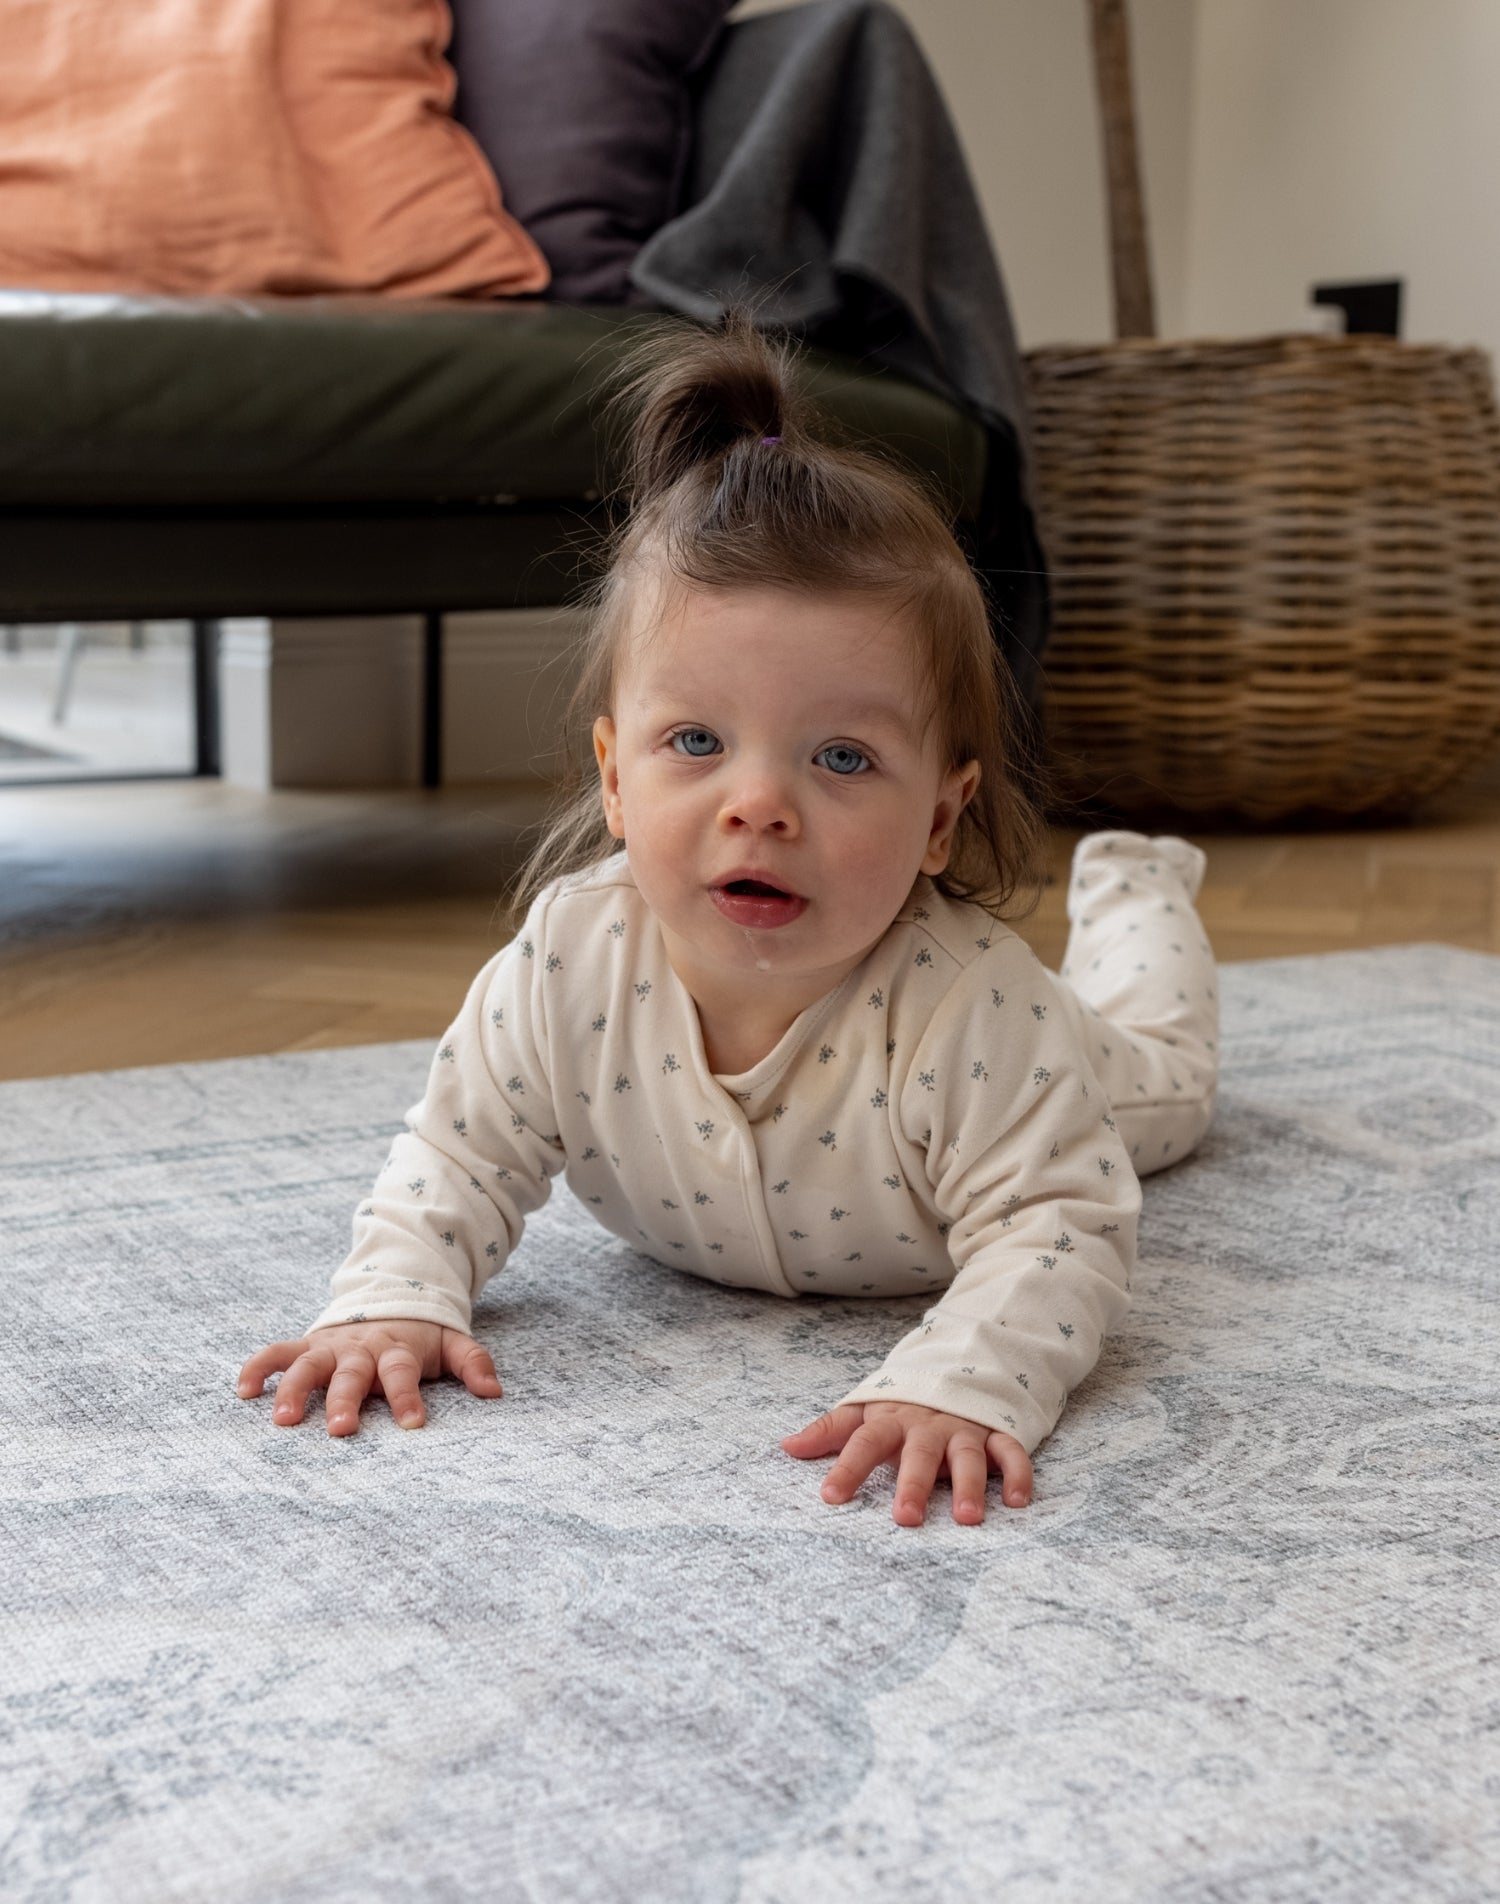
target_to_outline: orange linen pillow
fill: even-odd
[[[549,283],[548,263],[523,228],[502,209],[495,177],[473,139],[448,115],[456,81],[443,56],[452,26],[446,0],[4,0],[4,42],[0,57],[0,283],[54,290],[231,293],[381,292],[399,296],[536,293]]]

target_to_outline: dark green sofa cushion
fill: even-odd
[[[621,353],[654,318],[644,313],[541,301],[406,303],[344,299],[191,301],[0,291],[0,509],[237,509],[442,504],[514,499],[523,504],[587,498],[606,482],[597,432],[599,398]],[[977,520],[986,477],[986,437],[981,425],[939,396],[894,375],[863,369],[852,359],[814,350],[806,361],[811,390],[838,422],[891,448],[937,478],[961,519]]]

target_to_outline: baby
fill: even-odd
[[[950,1477],[955,1521],[981,1522],[992,1469],[1011,1508],[1031,1500],[1031,1459],[1127,1307],[1142,1175],[1186,1156],[1209,1124],[1217,1079],[1214,961],[1193,908],[1204,856],[1181,839],[1097,832],[1078,845],[1068,899],[1071,934],[1061,976],[1051,975],[999,915],[1036,869],[1042,825],[1011,774],[1007,683],[974,574],[935,503],[894,463],[821,440],[794,390],[792,357],[737,319],[716,333],[671,329],[634,380],[633,501],[596,594],[575,709],[591,724],[598,779],[581,777],[521,878],[525,918],[517,937],[478,974],[355,1226],[330,1302],[304,1339],[270,1344],[244,1363],[238,1393],[255,1397],[279,1370],[274,1420],[292,1425],[323,1386],[329,1434],[356,1433],[363,1398],[379,1389],[404,1427],[426,1419],[418,1382],[448,1373],[481,1397],[502,1393],[490,1353],[469,1335],[472,1300],[515,1248],[558,1173],[608,1230],[658,1261],[738,1289],[882,1297],[934,1292],[921,1321],[838,1404],[780,1444],[803,1460],[838,1454],[821,1496],[845,1503],[881,1463],[898,1464],[893,1519],[920,1525],[938,1475]]]

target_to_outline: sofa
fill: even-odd
[[[213,771],[213,632],[221,617],[422,614],[427,632],[424,782],[441,780],[437,701],[444,613],[564,605],[588,578],[610,505],[611,447],[601,433],[600,399],[622,351],[665,310],[709,322],[727,303],[749,297],[763,321],[803,338],[810,389],[839,429],[902,456],[939,485],[994,602],[996,633],[1029,696],[1045,631],[1045,578],[1029,501],[1021,377],[1003,294],[957,143],[900,16],[874,0],[814,0],[813,4],[727,24],[689,91],[693,143],[672,217],[635,252],[625,297],[584,303],[555,294],[479,299],[333,295],[208,297],[0,288],[0,622],[191,617],[199,631],[200,770]],[[885,124],[893,83],[916,89],[903,109],[939,122],[938,158],[913,169]],[[991,314],[982,337],[974,325],[976,271]]]

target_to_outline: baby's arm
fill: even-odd
[[[1058,1022],[1046,973],[1013,936],[961,976],[921,1040],[898,1095],[902,1126],[924,1153],[930,1190],[947,1223],[956,1276],[943,1296],[872,1374],[850,1391],[815,1437],[820,1452],[845,1444],[845,1457],[829,1478],[849,1492],[889,1451],[873,1459],[872,1404],[902,1404],[931,1445],[936,1429],[926,1414],[967,1423],[1005,1475],[1005,1499],[1031,1476],[1020,1464],[1051,1431],[1070,1391],[1086,1376],[1127,1306],[1141,1190],[1102,1093],[1068,1027]],[[919,1483],[930,1453],[910,1471]]]
[[[282,1370],[274,1419],[298,1422],[313,1388],[328,1387],[328,1432],[354,1432],[364,1395],[383,1390],[402,1425],[417,1426],[425,1416],[416,1383],[447,1372],[478,1394],[500,1393],[492,1360],[468,1335],[472,1299],[503,1263],[520,1236],[525,1217],[545,1200],[564,1158],[554,1127],[542,1036],[538,1030],[536,938],[526,933],[483,968],[436,1053],[423,1099],[409,1113],[373,1189],[355,1214],[353,1249],[333,1278],[333,1298],[304,1338],[270,1345],[249,1359],[240,1373],[240,1394],[259,1395],[268,1374]]]
[[[333,1277],[333,1297],[314,1325],[411,1317],[468,1332],[472,1301],[518,1243],[526,1217],[543,1204],[566,1160],[558,1137],[539,1015],[539,926],[534,914],[520,937],[482,969],[432,1060],[425,1095],[410,1111],[370,1194],[355,1211],[352,1250]]]
[[[969,1216],[955,1219],[949,1242],[958,1273],[940,1299],[890,1353],[884,1364],[844,1398],[849,1401],[912,1400],[1010,1433],[1029,1454],[1051,1433],[1070,1393],[1094,1367],[1106,1338],[1127,1310],[1140,1187],[1115,1133],[1099,1132],[1107,1141],[1092,1144],[1087,1163],[1109,1167],[1103,1188],[1119,1187],[1119,1196],[1089,1195],[1090,1185],[1066,1182],[1067,1142],[1054,1136],[1037,1159],[996,1159],[993,1185],[971,1197]]]

